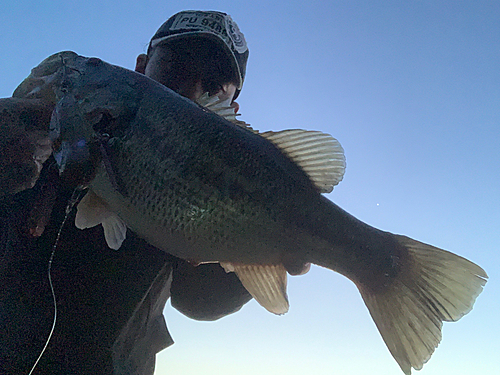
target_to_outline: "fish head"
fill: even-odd
[[[64,81],[67,75],[67,69],[62,68],[66,66],[79,55],[71,51],[63,51],[52,55],[43,60],[39,65],[32,69],[30,74],[15,90],[12,96],[16,98],[29,99],[39,99],[50,105],[55,106],[61,95]]]
[[[54,145],[54,156],[58,165],[60,174],[63,180],[74,186],[85,187],[91,182],[98,168],[107,156],[106,147],[118,133],[122,133],[127,127],[135,116],[137,96],[141,91],[131,87],[136,81],[123,79],[123,70],[106,63],[97,58],[87,58],[73,54],[61,59],[57,68],[50,71],[52,78],[50,82],[56,101],[56,105],[51,118],[50,135]]]
[[[65,95],[58,103],[52,114],[49,136],[52,139],[54,151],[53,155],[58,165],[60,175],[63,180],[71,186],[77,187],[86,187],[93,178],[100,163],[99,143],[92,130],[88,125],[83,114],[77,109],[74,95]]]

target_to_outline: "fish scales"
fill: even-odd
[[[307,263],[318,264],[343,274],[356,284],[389,350],[405,374],[422,367],[440,342],[442,321],[456,321],[469,312],[486,282],[487,275],[481,267],[453,253],[398,235],[376,229],[353,217],[322,195],[342,179],[344,165],[343,154],[329,136],[315,132],[292,130],[259,134],[242,122],[231,123],[141,75],[103,62],[99,59],[82,57],[70,52],[62,52],[45,60],[16,91],[20,97],[40,93],[59,102],[53,115],[52,132],[60,146],[55,155],[62,178],[88,187],[89,191],[78,205],[75,223],[81,229],[102,224],[109,246],[118,249],[125,238],[127,227],[155,246],[194,263],[219,262],[228,271],[234,271],[251,294],[269,311],[280,314],[288,310],[286,291],[286,270],[293,274],[307,271]],[[32,90],[41,79],[44,83],[39,91]],[[331,177],[322,178],[322,172]],[[331,164],[338,167],[326,169]]]
[[[164,226],[163,232],[185,231],[194,243],[185,245],[174,255],[202,262],[213,261],[234,261],[258,263],[277,263],[282,252],[294,247],[298,239],[290,240],[290,236],[297,231],[289,227],[288,220],[294,216],[290,198],[307,193],[319,196],[316,189],[302,171],[292,163],[272,144],[260,137],[224,121],[216,115],[199,110],[193,115],[193,104],[187,101],[184,111],[178,106],[172,116],[166,116],[163,121],[149,122],[147,116],[150,104],[160,113],[162,104],[167,112],[171,110],[160,95],[151,95],[160,99],[152,105],[153,100],[135,116],[133,130],[108,146],[113,161],[113,173],[119,176],[120,195],[129,198],[128,206],[138,207],[142,215]],[[196,240],[208,238],[214,240],[214,244],[203,244],[209,254],[203,254],[204,249],[196,248],[196,253],[186,253],[188,247],[202,246]],[[154,244],[173,253],[169,239],[162,238],[163,243]],[[239,254],[237,259],[231,258],[236,247],[246,255]],[[101,188],[96,181],[92,186],[98,194]],[[123,203],[112,204],[113,209],[119,211]],[[227,250],[228,258],[221,258],[221,250]],[[193,128],[193,123],[202,125]],[[102,171],[101,176],[105,177],[106,172]],[[267,251],[258,251],[259,247]]]

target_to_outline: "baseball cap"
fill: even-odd
[[[151,40],[149,48],[153,49],[160,44],[177,39],[192,37],[206,37],[213,40],[221,46],[228,56],[233,69],[237,74],[238,81],[237,86],[238,90],[241,90],[244,80],[249,52],[243,33],[239,29],[237,25],[228,14],[216,11],[204,11],[186,10],[178,13],[169,18],[165,23],[161,25]]]

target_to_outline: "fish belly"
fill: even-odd
[[[109,205],[110,210],[119,216],[131,230],[154,246],[180,258],[196,263],[219,262],[228,262],[240,264],[280,264],[285,253],[296,251],[301,248],[298,244],[297,230],[269,217],[262,208],[254,205],[235,204],[228,199],[221,199],[214,197],[187,201],[183,198],[176,197],[173,192],[163,192],[147,191],[146,183],[139,187],[143,194],[148,196],[149,200],[138,200],[124,196],[117,191],[105,170],[102,167],[89,187]]]

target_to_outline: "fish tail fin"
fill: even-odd
[[[414,240],[404,236],[395,235],[397,241],[408,250],[407,269],[397,275],[390,284],[381,291],[373,291],[362,285],[358,287],[371,315],[389,350],[405,374],[411,374],[411,367],[419,371],[430,357],[441,340],[442,321],[456,321],[472,310],[476,298],[480,294],[488,276],[481,267],[459,256],[449,252]]]

